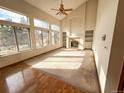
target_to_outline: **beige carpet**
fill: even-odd
[[[75,49],[59,49],[52,52],[49,52],[49,53],[38,56],[29,60],[25,61],[25,63],[29,65],[33,68],[38,69],[42,71],[46,72],[57,77],[58,78],[63,80],[71,84],[80,88],[84,91],[88,92],[89,93],[100,93],[100,90],[97,77],[96,70],[94,62],[93,55],[92,51],[88,50],[82,51]]]

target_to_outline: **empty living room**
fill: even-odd
[[[0,93],[124,93],[124,42],[123,44],[124,36],[124,0],[0,0]]]

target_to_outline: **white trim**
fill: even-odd
[[[0,20],[0,25],[6,25],[19,27],[23,27],[30,28],[30,25],[23,24],[19,23],[12,22],[3,20]]]
[[[0,8],[4,9],[8,11],[22,15],[27,17],[27,24],[24,25],[30,25],[30,21],[28,16],[25,14],[17,11],[13,9],[8,8],[6,7],[0,6]],[[16,23],[15,21],[14,23]]]

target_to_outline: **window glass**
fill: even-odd
[[[55,44],[59,44],[60,42],[60,33],[56,31],[52,31],[52,44],[54,45]]]
[[[15,30],[17,38],[17,39],[19,50],[20,51],[26,50],[31,48],[30,36],[30,32],[29,29],[25,28],[16,28]]]
[[[43,35],[43,45],[46,46],[49,44],[49,32],[47,31],[42,31]]]
[[[0,55],[4,55],[13,53],[17,52],[17,48],[16,43],[14,31],[13,27],[10,26],[0,25]]]
[[[13,12],[2,8],[0,8],[0,20],[3,20],[13,22],[24,24],[29,24],[28,19],[26,16]]]
[[[45,28],[49,29],[49,23],[45,21],[37,19],[34,19],[34,26],[38,27]]]
[[[51,29],[56,31],[60,31],[60,27],[58,25],[52,24],[51,25]]]
[[[39,48],[47,46],[49,43],[49,32],[47,31],[36,30],[35,32],[36,34],[36,44],[37,48]]]
[[[52,42],[53,46],[55,43],[54,32],[53,30],[52,32]]]
[[[59,32],[56,31],[54,32],[55,44],[59,44],[60,40],[60,36]]]
[[[36,38],[36,47],[39,48],[43,47],[43,35],[41,31],[39,30],[35,30]]]

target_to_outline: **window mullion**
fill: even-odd
[[[29,27],[28,30],[28,34],[30,42],[30,47],[32,47],[32,43],[31,36],[31,31]]]
[[[50,32],[48,30],[48,47],[50,44]]]
[[[14,28],[15,39],[16,41],[17,50],[19,53],[19,46],[17,38],[16,29],[16,27],[12,27]]]
[[[42,43],[44,48],[43,36],[43,31],[41,31],[42,39]]]

